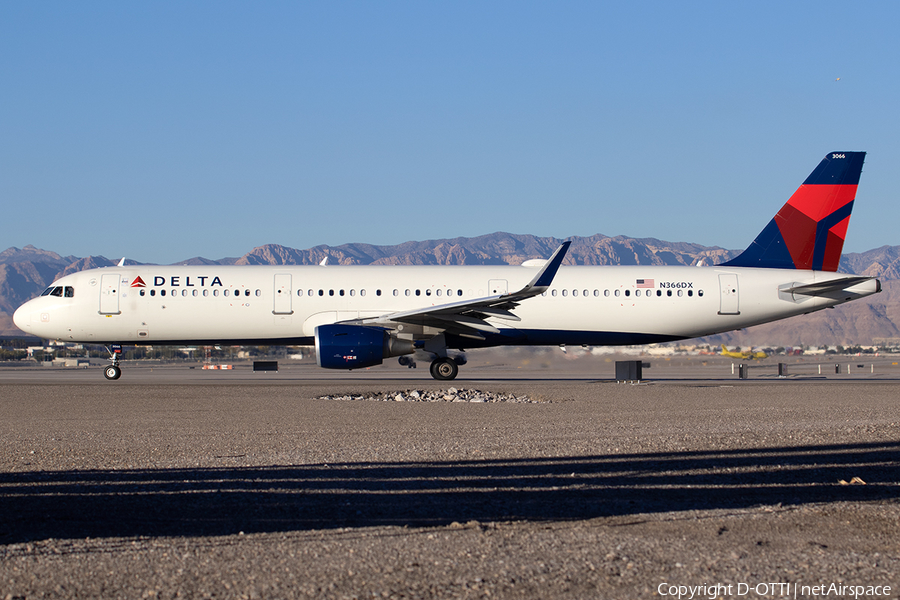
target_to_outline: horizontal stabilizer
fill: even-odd
[[[780,291],[796,294],[811,296],[822,296],[841,291],[860,284],[866,282],[874,280],[876,278],[861,276],[851,276],[838,279],[834,279],[817,283],[800,285]]]

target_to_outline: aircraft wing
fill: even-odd
[[[800,285],[783,290],[785,292],[810,296],[818,296],[841,291],[867,281],[874,279],[873,277],[857,276],[849,276],[816,283]]]
[[[431,327],[470,338],[483,339],[482,332],[499,333],[499,329],[485,320],[492,317],[511,321],[520,321],[519,317],[510,312],[523,301],[543,293],[549,288],[563,260],[571,242],[566,240],[556,251],[530,282],[521,289],[515,292],[403,311],[367,318],[341,321],[346,324],[371,325],[392,328],[401,323]]]

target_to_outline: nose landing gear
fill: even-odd
[[[119,363],[118,356],[122,353],[121,345],[117,344],[113,344],[106,348],[110,354],[110,358],[111,364],[104,369],[104,375],[107,380],[117,380],[121,375],[121,370]]]

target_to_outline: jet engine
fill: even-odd
[[[381,328],[354,325],[330,324],[317,326],[315,330],[315,342],[318,366],[333,369],[351,369],[364,368],[382,364],[384,358],[412,354],[414,350],[413,341],[403,340],[391,335],[389,331]]]

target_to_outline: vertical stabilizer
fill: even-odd
[[[723,264],[729,266],[837,271],[853,204],[866,152],[832,152],[827,155],[747,249],[736,258]]]

